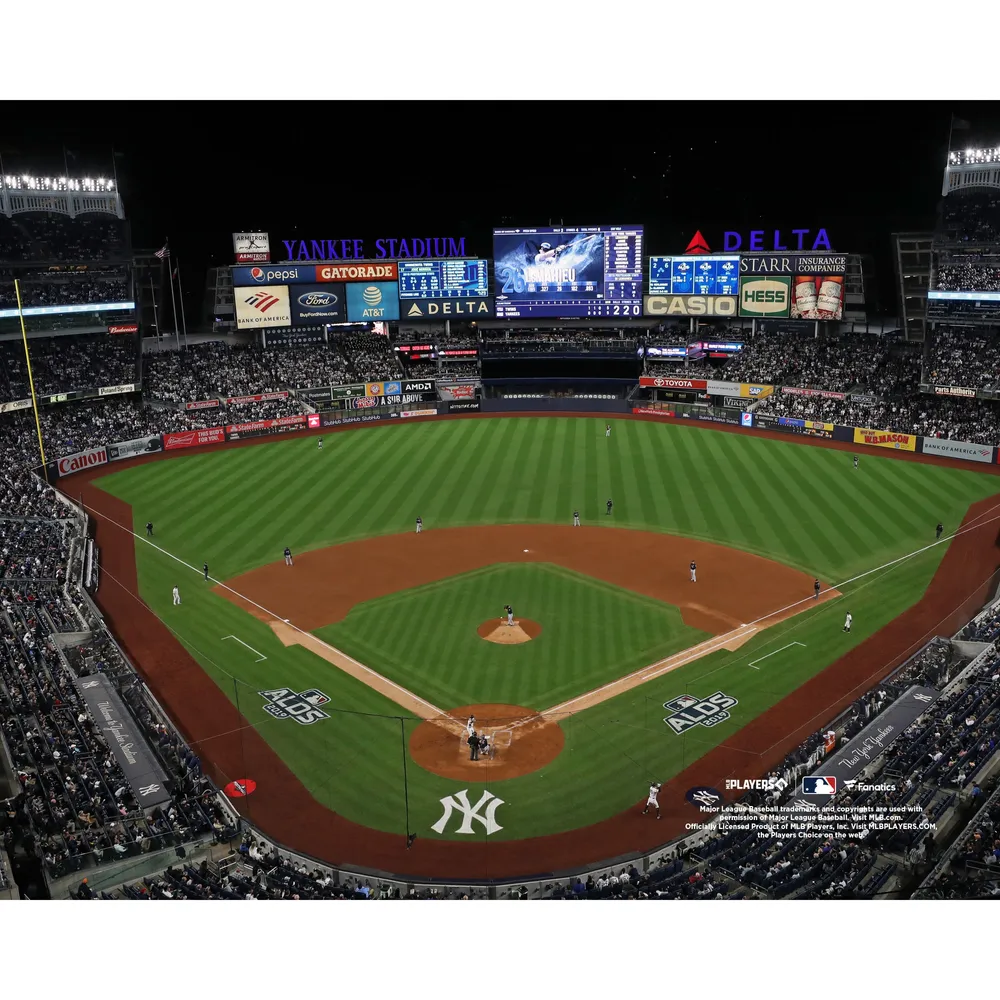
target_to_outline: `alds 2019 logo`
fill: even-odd
[[[663,707],[672,713],[662,720],[675,733],[680,734],[697,725],[710,727],[729,720],[731,716],[729,710],[738,704],[738,700],[718,690],[704,700],[688,695],[683,695],[664,703]]]
[[[311,689],[298,693],[285,688],[257,692],[265,700],[264,711],[277,719],[293,718],[298,724],[307,725],[330,717],[318,707],[329,703],[330,698],[317,689]]]

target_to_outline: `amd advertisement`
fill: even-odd
[[[595,226],[574,228],[494,229],[494,288],[497,318],[548,317],[552,318],[637,317],[641,315],[643,271],[643,228],[639,226]]]

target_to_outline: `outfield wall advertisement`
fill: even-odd
[[[221,443],[225,441],[225,430],[222,426],[213,428],[193,430],[163,435],[163,444],[164,450],[173,450],[204,445]]]
[[[955,441],[944,439],[924,437],[922,441],[921,451],[925,454],[935,455],[984,463],[992,463],[994,450],[992,446]]]
[[[855,444],[863,444],[869,446],[914,452],[916,448],[917,437],[913,435],[862,428],[853,428],[853,440]]]

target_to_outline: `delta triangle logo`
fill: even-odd
[[[695,235],[691,239],[685,251],[685,255],[709,254],[712,252],[705,239],[702,235],[700,231],[696,231]]]
[[[407,313],[407,317],[423,316],[423,313],[418,305],[415,302],[410,308]]]

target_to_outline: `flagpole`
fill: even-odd
[[[45,481],[48,483],[48,473],[38,410],[37,399],[34,384],[22,305],[19,279],[14,280],[15,289],[28,375],[39,449]]]
[[[181,312],[181,318],[184,335],[184,345],[186,349],[188,345],[188,341],[186,325],[186,316],[183,299],[183,290],[179,270],[179,263],[178,261],[177,270],[178,296],[180,300]]]
[[[171,258],[168,243],[166,258],[172,305],[172,313],[175,337],[177,348],[180,351],[180,344],[176,305]]]
[[[150,275],[151,294],[154,317],[154,324],[157,330],[158,350],[162,345],[162,332],[159,324],[155,298],[155,289],[152,275]]]

